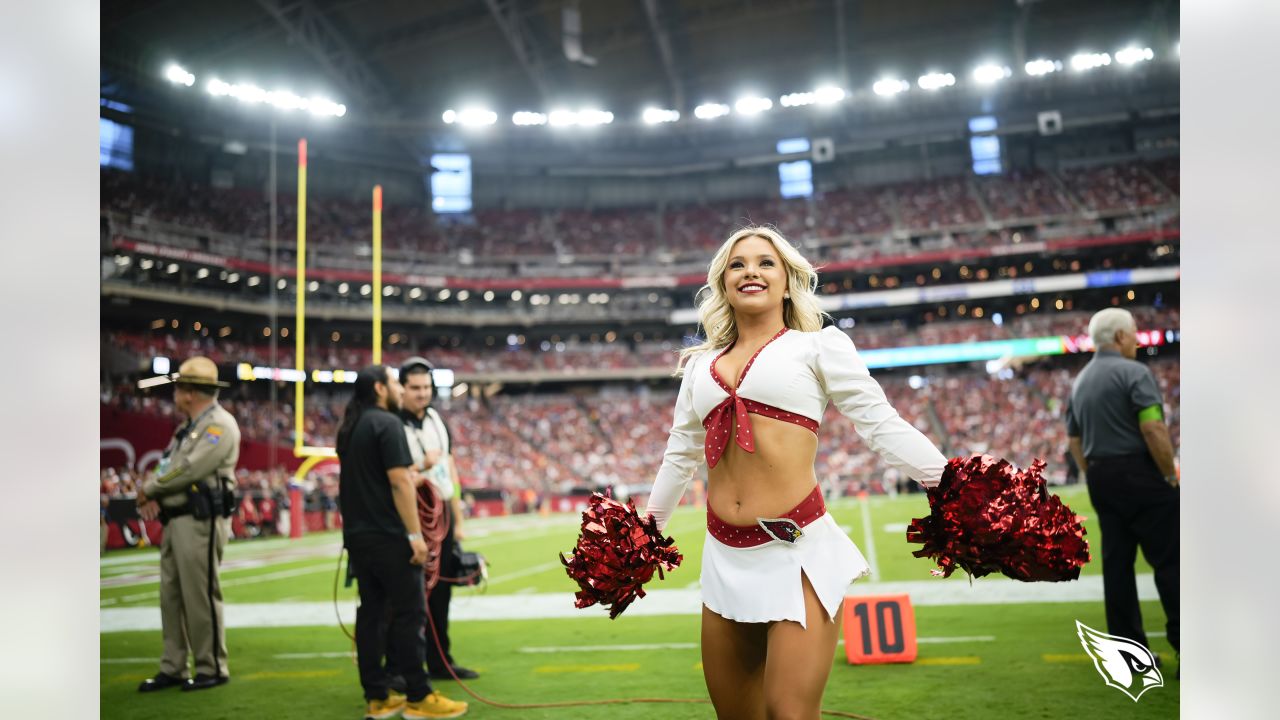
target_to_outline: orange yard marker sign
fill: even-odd
[[[907,594],[876,596],[846,596],[843,606],[843,630],[847,660],[851,664],[913,663],[917,656],[916,630],[912,605]]]

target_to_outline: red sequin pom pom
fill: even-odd
[[[913,519],[907,530],[907,542],[924,544],[913,556],[933,558],[942,570],[933,572],[947,578],[958,568],[977,578],[997,571],[1020,581],[1062,581],[1078,579],[1081,567],[1090,559],[1082,518],[1074,514],[1058,497],[1048,493],[1041,474],[1046,464],[1037,458],[1027,470],[1019,470],[1005,460],[986,455],[950,459],[938,486],[926,489],[931,512],[928,517]]]
[[[576,594],[575,607],[585,608],[597,603],[609,608],[609,619],[617,618],[637,597],[645,597],[643,585],[650,580],[656,570],[661,578],[665,577],[663,572],[679,566],[682,556],[671,538],[664,537],[657,529],[656,519],[647,514],[643,519],[639,516],[631,500],[624,504],[599,493],[592,493],[588,507],[583,513],[581,534],[569,560],[559,554],[569,576],[581,587]]]

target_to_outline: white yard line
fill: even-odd
[[[590,645],[586,646],[537,646],[517,648],[517,652],[530,654],[545,653],[592,652],[616,652],[679,649],[696,649],[700,647],[700,643],[653,643],[649,644]]]
[[[243,578],[237,578],[221,579],[222,588],[243,586],[269,582],[323,572],[336,572],[336,561],[312,567],[297,568]],[[158,590],[144,593],[140,593],[111,598],[104,598],[100,604],[104,607],[121,603],[158,598]]]
[[[563,567],[560,560],[554,561],[528,567],[509,573],[491,573],[497,576],[487,582],[490,586],[499,584],[531,575],[539,574],[557,568]]]
[[[875,546],[869,506],[870,499],[859,502],[863,528],[864,541],[863,552],[868,561],[870,568],[870,580],[875,581],[879,577],[877,556]]]
[[[1087,576],[1075,581],[1059,583],[1026,583],[1005,579],[980,578],[971,585],[963,578],[935,579],[904,582],[857,582],[847,591],[851,595],[909,594],[914,606],[1103,602],[1102,577]],[[597,606],[581,610],[574,607],[574,594],[570,592],[457,596],[451,607],[451,620],[461,621],[605,618],[608,612]],[[227,604],[224,611],[226,624],[229,628],[314,626],[332,627],[335,623],[333,601],[300,603],[261,603]],[[700,591],[693,589],[655,589],[626,609],[627,617],[667,615],[697,616],[701,614]],[[100,609],[100,626],[103,633],[133,630],[159,630],[160,614],[155,607],[104,608]],[[1159,599],[1151,573],[1137,577],[1139,600]],[[354,622],[355,601],[339,602],[339,611],[345,623]]]

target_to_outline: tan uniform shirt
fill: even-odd
[[[218,479],[222,481],[223,487],[234,487],[241,435],[235,418],[216,402],[193,420],[184,424],[171,441],[155,473],[143,484],[143,491],[148,498],[158,500],[162,506],[176,508],[186,504],[186,491],[193,483],[204,482],[213,490],[219,489]]]

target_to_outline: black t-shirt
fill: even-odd
[[[352,540],[358,538],[368,539],[381,535],[403,539],[407,531],[395,507],[387,471],[392,468],[412,466],[413,462],[401,420],[390,412],[377,407],[365,411],[357,422],[341,460],[339,501],[342,513],[344,545],[350,547]]]

